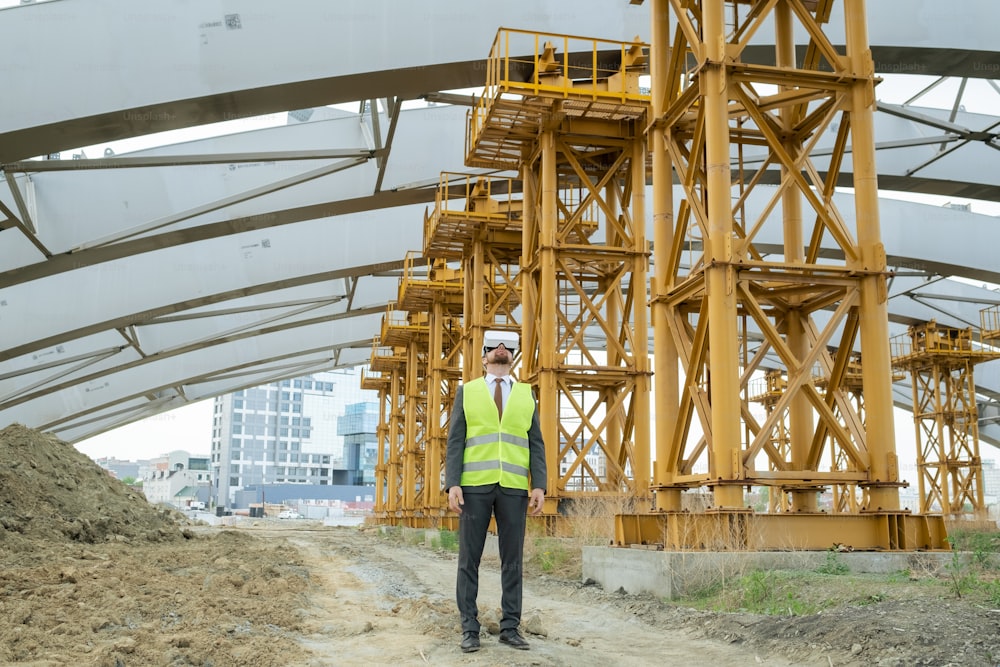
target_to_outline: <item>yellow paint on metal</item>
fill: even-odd
[[[651,296],[656,354],[678,351],[682,380],[678,397],[655,411],[675,413],[673,422],[657,432],[656,509],[678,510],[678,494],[701,487],[712,491],[711,514],[678,518],[675,514],[622,516],[620,543],[667,542],[673,548],[725,548],[727,530],[740,535],[740,548],[829,548],[828,541],[857,542],[863,549],[943,548],[944,527],[918,528],[929,519],[900,512],[893,426],[885,285],[886,266],[879,228],[873,130],[873,66],[867,42],[864,0],[845,0],[847,49],[834,47],[822,31],[833,3],[666,0],[653,4],[653,116],[649,125],[653,155],[654,202],[668,201],[669,178],[657,177],[657,169],[673,168],[685,195],[672,210],[653,213],[673,227],[655,237],[670,249],[660,256]],[[847,146],[852,150],[856,194],[853,229],[832,200]],[[775,36],[774,65],[741,61],[751,36],[769,24]],[[777,210],[784,240],[780,255],[757,245],[757,235]],[[778,182],[763,213],[752,219],[743,206],[767,176]],[[771,515],[749,513],[744,489],[766,486],[772,493]],[[834,155],[814,163],[812,156],[820,137],[835,132]],[[837,243],[844,262],[819,261],[820,241]],[[820,492],[835,488],[835,513],[819,512]],[[748,405],[753,398],[764,403],[767,415],[760,422]],[[749,383],[763,375],[771,385],[756,390]],[[830,315],[822,327],[814,315],[822,310]],[[858,364],[853,348],[859,341],[864,365]],[[805,45],[806,58],[796,62],[796,49]],[[683,531],[693,531],[698,539],[683,540]],[[672,40],[665,35],[667,25],[675,26]]]
[[[974,377],[974,364],[1000,358],[1000,350],[973,342],[972,328],[959,329],[940,325],[933,320],[910,327],[907,333],[890,340],[894,366],[911,374],[919,485],[920,511],[927,514],[941,514],[950,521],[981,522],[988,518],[988,509],[984,502],[983,472],[979,449],[978,418]],[[982,313],[984,323],[988,320],[989,312]],[[983,337],[988,340],[990,333],[984,330]]]
[[[647,170],[644,130],[649,96],[639,89],[639,78],[648,65],[648,46],[640,42],[617,42],[583,37],[500,30],[489,54],[485,92],[470,118],[467,165],[519,169],[524,191],[521,269],[524,322],[522,379],[536,385],[549,466],[547,511],[555,511],[560,499],[598,493],[646,494],[651,474],[647,293],[648,244],[645,238],[644,186]],[[606,237],[592,238],[599,218]]]

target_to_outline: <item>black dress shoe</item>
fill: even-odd
[[[502,630],[499,637],[499,642],[517,649],[524,650],[529,650],[530,646],[516,629],[510,629],[506,630]]]
[[[471,631],[465,631],[463,634],[463,638],[460,646],[462,651],[467,653],[479,651],[480,647],[480,643],[479,632]]]

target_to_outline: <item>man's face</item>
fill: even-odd
[[[499,346],[488,351],[484,357],[486,363],[489,364],[510,365],[512,362],[512,353],[501,343]]]

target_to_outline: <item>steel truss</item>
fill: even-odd
[[[466,381],[482,375],[481,352],[484,332],[490,328],[519,330],[518,308],[521,302],[520,265],[523,201],[515,192],[514,179],[508,177],[450,173],[444,172],[441,177],[433,211],[424,221],[424,253],[431,258],[460,264],[465,281],[462,306],[462,378]]]
[[[457,516],[448,512],[443,480],[448,426],[460,378],[468,380],[481,374],[481,349],[484,331],[490,328],[518,328],[515,313],[520,302],[518,265],[521,249],[521,200],[514,197],[511,178],[442,172],[434,209],[424,220],[424,258],[408,255],[395,307],[407,312],[406,323],[392,329],[389,312],[384,320],[382,339],[404,353],[388,367],[406,375],[404,395],[394,402],[403,405],[403,432],[395,450],[405,472],[399,479],[401,492],[388,494],[383,513],[376,511],[376,522],[457,529]],[[422,428],[410,428],[410,419],[417,414]],[[393,465],[385,467],[391,487]],[[418,276],[417,265],[425,266],[426,276]]]
[[[457,517],[447,517],[447,497],[444,493],[444,464],[447,446],[447,428],[459,380],[462,345],[461,311],[463,307],[464,283],[461,271],[448,267],[444,260],[428,261],[410,254],[407,258],[399,288],[398,307],[408,313],[411,320],[427,318],[427,335],[413,341],[416,346],[425,344],[426,376],[424,382],[416,384],[415,389],[424,391],[414,395],[415,404],[424,406],[424,438],[408,445],[405,449],[414,452],[415,467],[423,473],[413,477],[413,484],[419,486],[403,494],[405,499],[409,493],[415,499],[413,510],[407,513],[409,526],[434,528],[443,527],[457,529]],[[424,268],[422,275],[418,271],[418,266]]]
[[[418,400],[426,373],[426,341],[428,330],[425,314],[411,319],[393,308],[391,303],[383,317],[380,335],[373,346],[370,364],[371,370],[380,375],[362,379],[362,383],[379,389],[384,414],[388,422],[386,442],[380,442],[379,460],[381,469],[376,468],[376,505],[384,508],[377,518],[393,525],[411,525],[421,506],[424,470],[420,446],[424,440],[425,423],[424,416],[426,403]]]
[[[648,254],[645,233],[644,191],[646,168],[644,129],[648,104],[637,83],[646,65],[646,46],[638,42],[613,42],[568,36],[500,30],[488,58],[486,90],[470,119],[468,165],[520,170],[524,197],[521,281],[523,300],[522,379],[536,385],[548,466],[546,516],[555,517],[562,502],[572,498],[642,496],[649,492],[649,382],[646,300]],[[515,53],[534,53],[529,60],[515,60]]]
[[[951,522],[960,521],[962,526],[970,526],[971,522],[988,523],[988,510],[984,502],[983,472],[979,449],[978,418],[973,368],[976,364],[1000,358],[1000,352],[973,344],[971,328],[961,329],[939,325],[932,321],[911,326],[906,334],[891,339],[894,363],[911,374],[912,380],[914,422],[916,434],[920,513],[942,515]]]
[[[868,44],[864,0],[844,0],[846,49],[840,53],[822,32],[834,1],[770,0],[655,0],[652,9],[652,145],[656,266],[652,295],[658,424],[654,519],[620,516],[617,543],[657,543],[669,548],[827,548],[834,542],[867,549],[947,549],[941,517],[912,516],[899,508],[899,480],[893,433],[885,261],[880,235],[873,136],[874,68]],[[780,357],[788,385],[761,424],[749,411],[747,386],[768,353]],[[819,511],[818,496],[827,486],[848,484],[865,489],[866,504],[852,521],[837,520]],[[851,230],[833,202],[834,189],[848,150],[853,163],[857,225]],[[790,496],[788,512],[766,517],[753,514],[744,501],[743,488],[763,485]],[[774,65],[747,64],[741,57],[752,36],[767,23],[774,29]],[[769,168],[780,170],[780,181],[759,217],[744,216],[744,203]],[[860,342],[867,420],[851,402],[846,381],[855,340]],[[783,255],[773,259],[755,245],[757,233],[772,214],[782,216]],[[712,490],[713,504],[704,518],[681,514],[681,492],[704,487]],[[824,176],[814,164],[811,153],[826,132],[836,133],[835,148]],[[824,452],[834,442],[846,462],[834,470],[821,470]],[[773,433],[781,420],[788,420],[788,453],[773,446]],[[751,169],[740,160],[750,146],[768,156]],[[674,170],[686,194],[675,208],[669,185]],[[838,249],[842,264],[819,256],[824,240]],[[794,34],[809,35],[803,59],[797,63]],[[763,334],[763,341],[751,350],[747,321]],[[834,314],[820,327],[813,315],[824,308]],[[696,419],[704,435],[690,435]],[[751,434],[745,446],[741,441],[743,427]],[[683,255],[690,263],[688,272],[681,271]],[[813,518],[791,523],[790,515]],[[706,524],[720,532],[705,536]],[[677,27],[670,36],[668,14]]]

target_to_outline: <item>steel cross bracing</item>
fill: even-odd
[[[499,25],[519,24],[530,14],[534,29],[649,41],[647,10],[599,0],[585,0],[569,15],[558,2],[514,2],[480,7],[445,0],[392,10],[401,20],[366,30],[387,9],[378,1],[340,2],[335,22],[325,1],[305,0],[292,12],[274,11],[263,20],[246,0],[226,7],[243,20],[226,24],[210,5],[175,6],[169,15],[136,12],[126,0],[73,0],[0,10],[0,50],[11,63],[32,51],[32,67],[12,70],[4,81],[10,102],[0,123],[0,156],[9,190],[0,197],[0,418],[48,429],[71,442],[194,401],[295,374],[365,362],[384,307],[393,297],[406,252],[419,247],[420,202],[431,202],[440,171],[463,170],[463,109],[449,106],[404,110],[402,99],[464,100],[439,92],[482,83],[485,49]],[[918,108],[924,97],[876,113],[880,186],[996,199],[994,118],[962,112],[958,95],[948,110]],[[986,0],[969,0],[962,16],[931,0],[884,0],[867,6],[875,70],[990,79],[1000,67],[989,22],[974,20],[993,8]],[[1000,283],[986,249],[996,247],[995,224],[983,216],[887,201],[882,214],[887,253],[900,266]],[[68,158],[82,146],[215,122],[290,110],[288,125],[102,158]],[[744,52],[749,62],[773,62],[773,36],[766,22],[751,37]],[[927,319],[920,306],[958,303],[932,295],[890,300],[908,305],[900,319]],[[980,393],[996,396],[1000,383],[988,363],[976,370]],[[842,8],[836,3],[826,28],[834,45],[841,45]],[[39,54],[32,42],[36,25],[47,25],[52,48]],[[423,38],[454,20],[464,25],[443,41]],[[821,174],[832,136],[818,140],[815,163]],[[906,14],[935,29],[915,32],[895,17]],[[322,105],[349,101],[360,113],[334,112]],[[115,34],[75,49],[80,34]],[[984,422],[981,436],[997,443],[996,422]],[[359,34],[385,36],[379,44],[358,44]],[[116,61],[120,52],[144,53],[142,60]],[[66,48],[77,66],[67,77]],[[901,405],[911,401],[905,388],[895,394]],[[63,160],[30,160],[61,151]],[[852,163],[846,158],[840,172],[846,180]]]
[[[833,2],[739,2],[659,0],[650,4],[654,33],[651,76],[654,213],[666,223],[656,227],[656,275],[652,299],[658,411],[668,423],[658,434],[654,482],[656,515],[619,515],[616,538],[621,544],[659,542],[669,549],[824,548],[832,541],[879,549],[947,548],[942,518],[900,512],[898,467],[893,428],[890,362],[888,354],[887,262],[879,225],[874,132],[874,69],[869,48],[864,0],[843,1],[846,48],[834,48],[824,30]],[[746,387],[769,351],[780,357],[788,383],[761,423],[748,410]],[[817,501],[825,486],[855,482],[865,490],[863,508],[850,522],[824,520]],[[848,145],[851,149],[856,202],[854,226],[849,225],[832,200]],[[760,516],[748,510],[742,489],[762,485],[789,495],[788,512]],[[774,33],[774,65],[747,64],[742,56],[751,35],[767,22]],[[861,347],[865,420],[849,400],[846,378],[856,343]],[[743,204],[770,168],[777,185],[760,215],[748,215]],[[771,258],[757,244],[757,233],[771,216],[781,222],[780,256]],[[712,493],[709,514],[683,513],[682,490],[706,488]],[[820,461],[833,440],[850,461],[845,469],[821,470]],[[812,153],[826,132],[835,133],[826,173],[818,171]],[[773,446],[773,432],[787,419],[788,452]],[[675,207],[668,177],[675,171],[685,194]],[[766,155],[761,164],[750,168],[742,161],[750,147]],[[821,258],[822,238],[838,250],[838,262]],[[700,242],[687,270],[680,262],[692,240]],[[762,334],[762,343],[750,351],[749,322]],[[804,57],[799,59],[794,25],[806,35]],[[702,437],[689,437],[694,419],[701,423]],[[813,315],[833,311],[821,329]],[[677,385],[677,364],[685,384]],[[676,20],[671,34],[668,13]]]
[[[386,467],[376,471],[377,502],[376,519],[383,523],[416,527],[458,527],[453,517],[446,517],[447,501],[442,491],[448,420],[460,377],[460,354],[462,347],[461,315],[463,303],[463,274],[439,260],[418,271],[417,258],[411,255],[399,284],[398,298],[394,306],[407,314],[394,335],[389,333],[390,312],[386,315],[379,343],[392,350],[406,377],[405,383],[396,389],[404,392],[399,396],[387,396],[392,387],[377,386],[382,400],[403,406],[402,422],[422,425],[422,429],[403,428],[402,440],[393,441],[399,449],[386,449],[388,461],[399,461],[406,472],[401,479],[402,493],[390,494]],[[372,364],[376,365],[380,347],[373,348]]]
[[[988,522],[988,510],[984,503],[983,472],[979,447],[978,417],[975,396],[974,365],[1000,358],[1000,350],[973,343],[971,328],[957,328],[942,326],[932,321],[910,326],[907,332],[890,339],[894,365],[909,372],[913,387],[913,411],[916,428],[917,463],[919,478],[920,510],[924,513],[939,513],[952,520],[960,520],[959,526],[971,526],[973,522]]]
[[[649,476],[649,383],[646,302],[647,249],[644,211],[646,152],[643,129],[647,115],[647,102],[639,87],[639,75],[645,71],[648,47],[639,41],[620,42],[501,29],[494,40],[487,66],[486,89],[470,116],[468,165],[520,170],[524,194],[520,283],[523,302],[521,379],[536,386],[540,414],[548,416],[541,421],[548,465],[545,517],[556,518],[562,502],[573,498],[646,495]],[[583,333],[597,337],[599,351]]]
[[[375,520],[384,524],[458,529],[458,517],[448,510],[444,482],[448,427],[459,381],[482,373],[474,368],[480,363],[483,334],[487,328],[517,327],[513,315],[520,302],[517,263],[521,250],[521,200],[514,197],[511,179],[442,172],[433,210],[424,216],[424,255],[428,258],[423,275],[417,275],[417,256],[409,255],[394,307],[407,313],[403,332],[414,333],[426,317],[427,337],[411,335],[404,340],[391,340],[386,329],[391,310],[383,321],[383,333],[373,351],[372,364],[377,367],[388,352],[408,374],[410,366],[420,367],[422,354],[426,359],[426,384],[414,386],[415,405],[406,397],[390,397],[393,388],[367,383],[380,391],[380,400],[405,405],[404,416],[422,407],[426,413],[426,431],[423,438],[405,433],[401,441],[391,440],[404,451],[416,450],[423,475],[400,479],[402,493],[392,493],[391,465],[380,466],[376,472],[377,500]],[[385,447],[385,457],[390,463],[400,458],[393,447]],[[391,344],[412,341],[412,345]]]

